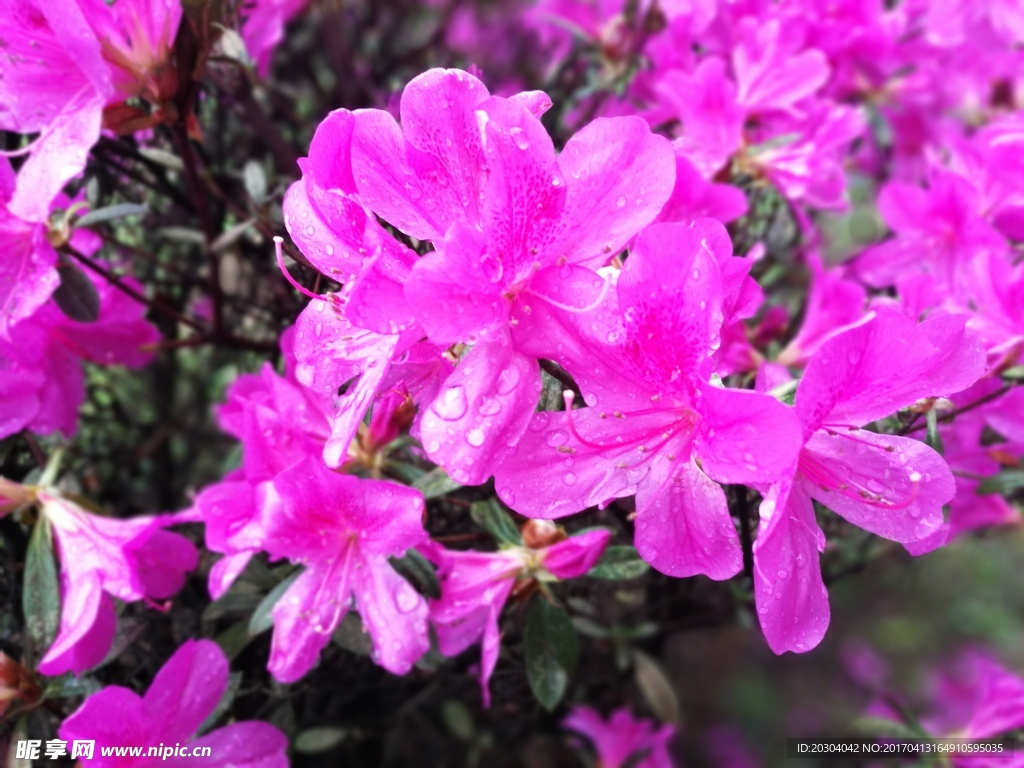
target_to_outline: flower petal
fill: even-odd
[[[776,655],[788,651],[805,652],[817,646],[825,634],[830,616],[828,598],[819,566],[819,553],[824,551],[825,538],[815,520],[811,499],[798,483],[795,487],[789,479],[770,488],[761,506],[761,520],[756,541],[753,545],[755,594],[759,621],[766,640]]]
[[[716,580],[729,579],[742,569],[742,555],[735,527],[729,514],[724,492],[720,486],[705,475],[691,459],[683,458],[677,462],[659,461],[652,465],[653,472],[640,486],[636,496],[635,545],[641,557],[659,571],[669,576],[684,577],[702,574]]]

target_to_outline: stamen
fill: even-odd
[[[274,237],[276,257],[279,268],[286,280],[299,292],[312,299],[321,300],[325,300],[325,297],[310,291],[300,284],[293,278],[284,264],[283,255],[283,238],[279,236]]]
[[[552,305],[570,313],[579,314],[586,313],[594,310],[604,301],[611,283],[611,278],[608,274],[603,277],[602,288],[596,300],[590,304],[584,307],[573,307],[559,302],[544,294],[531,290],[530,292]]]
[[[595,443],[585,440],[576,430],[572,417],[573,405],[575,397],[575,393],[571,390],[564,390],[563,395],[567,416],[567,426],[572,436],[581,443],[590,447],[605,450],[608,446]]]

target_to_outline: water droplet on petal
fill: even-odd
[[[467,411],[468,405],[464,387],[460,385],[455,385],[446,389],[437,397],[432,405],[432,410],[443,419],[449,421],[454,421],[463,417]]]

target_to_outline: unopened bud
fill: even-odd
[[[566,533],[552,521],[546,520],[529,520],[520,528],[524,545],[531,549],[540,549],[548,547],[567,538]]]

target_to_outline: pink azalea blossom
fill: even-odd
[[[998,494],[978,495],[977,490],[981,479],[995,475],[1008,463],[1016,463],[1024,454],[1024,390],[1014,389],[988,403],[956,415],[951,422],[941,425],[939,430],[944,449],[944,458],[955,474],[956,494],[950,502],[949,528],[946,540],[951,541],[963,532],[993,525],[1021,523],[1021,516],[1005,498]],[[989,377],[951,398],[955,408],[963,408],[997,392],[1001,387],[1000,380]],[[986,444],[983,437],[986,427],[1000,436],[1004,441]]]
[[[266,537],[260,519],[256,488],[307,457],[319,455],[329,434],[330,405],[327,399],[300,385],[291,377],[279,376],[267,363],[258,373],[239,377],[228,390],[226,402],[217,411],[218,421],[222,429],[241,441],[243,450],[243,466],[220,482],[207,487],[197,497],[191,514],[206,524],[206,545],[211,550],[225,555],[209,572],[209,590],[214,599],[220,597],[244,568],[254,554],[262,549]],[[290,344],[293,334],[289,333],[281,340],[286,357],[290,357]]]
[[[143,516],[125,520],[106,518],[87,512],[74,502],[41,490],[38,495],[44,517],[51,528],[60,562],[62,615],[58,635],[39,664],[39,672],[52,676],[71,671],[77,675],[99,664],[110,650],[115,636],[116,620],[113,598],[129,602],[145,599],[165,599],[177,592],[184,582],[185,574],[196,567],[198,554],[189,540],[163,529],[174,520],[164,517]]]
[[[778,354],[777,362],[790,365],[804,365],[822,345],[835,335],[860,322],[865,315],[867,302],[867,291],[861,284],[845,278],[840,270],[827,267],[819,254],[812,252],[804,254],[804,260],[810,274],[810,283],[806,297],[802,323],[799,331],[785,349]]]
[[[227,658],[214,642],[207,640],[187,640],[171,657],[156,675],[143,697],[122,686],[109,686],[90,696],[60,727],[59,737],[66,741],[82,740],[95,741],[94,755],[89,763],[100,768],[142,768],[150,766],[183,766],[196,764],[195,757],[146,756],[150,747],[186,745],[189,750],[210,748],[210,755],[201,759],[204,765],[225,768],[288,768],[287,737],[273,725],[256,721],[235,722],[197,736],[198,729],[214,711],[228,687],[229,667]],[[102,756],[104,747],[142,747],[143,757]]]
[[[628,765],[634,768],[673,768],[676,764],[669,754],[668,745],[675,735],[675,727],[668,724],[659,727],[649,720],[635,719],[626,708],[615,710],[606,721],[596,710],[583,706],[578,706],[561,722],[564,728],[582,735],[593,745],[600,768],[624,768]]]
[[[7,395],[0,398],[0,438],[25,429],[44,435],[59,430],[68,437],[75,432],[78,411],[85,394],[83,362],[140,367],[151,359],[152,353],[144,349],[160,340],[156,329],[143,319],[145,307],[102,280],[94,280],[100,299],[99,319],[92,323],[75,322],[64,315],[51,300],[11,328],[7,339],[0,338],[0,394]]]
[[[928,189],[893,181],[883,189],[879,197],[879,211],[896,234],[894,238],[871,248],[856,259],[855,265],[858,275],[871,285],[879,287],[894,285],[902,291],[907,290],[906,283],[917,279],[928,289],[925,309],[940,303],[947,294],[957,297],[961,287],[971,283],[971,275],[982,266],[989,255],[1008,260],[1006,239],[980,215],[980,201],[977,191],[970,182],[956,174],[939,170],[932,172]]]
[[[337,111],[320,127],[304,169],[304,178],[290,189],[285,207],[290,232],[311,262],[328,275],[347,275],[352,284],[345,313],[352,325],[392,336],[421,327],[433,343],[447,345],[459,342],[473,344],[416,425],[428,455],[461,483],[481,483],[528,422],[541,390],[536,350],[525,352],[537,335],[538,317],[552,311],[580,314],[601,298],[608,285],[595,273],[659,212],[674,184],[674,166],[668,141],[653,135],[638,117],[595,120],[571,139],[559,157],[538,118],[551,104],[542,92],[526,92],[507,99],[491,96],[479,80],[460,70],[431,70],[411,81],[401,96],[401,128],[391,115],[380,110]],[[411,237],[432,242],[436,250],[418,259],[380,228],[371,211]],[[367,360],[355,392],[369,397],[372,367],[380,377],[384,365]],[[372,359],[386,362],[396,354],[380,349]],[[335,451],[326,457],[331,466],[340,458]]]
[[[495,552],[461,551],[448,550],[432,542],[420,546],[420,550],[437,565],[442,588],[441,599],[430,602],[430,620],[435,629],[441,654],[455,656],[477,642],[481,643],[480,680],[485,706],[490,706],[489,680],[497,663],[500,647],[499,617],[519,579],[569,579],[584,575],[595,565],[606,548],[610,533],[602,529],[581,533],[545,547],[508,547]]]
[[[603,326],[590,322],[565,339],[558,360],[575,378],[589,407],[565,412],[538,413],[497,472],[496,490],[507,505],[530,517],[555,518],[636,493],[636,546],[643,559],[667,575],[688,576],[701,573],[715,579],[727,579],[740,571],[743,556],[720,483],[771,483],[794,459],[799,446],[799,427],[792,413],[774,399],[755,392],[724,388],[710,384],[727,310],[743,307],[750,263],[732,257],[728,236],[721,225],[705,218],[691,225],[655,224],[640,234],[617,281],[618,312],[605,313]]]
[[[394,674],[405,674],[429,646],[426,602],[391,566],[388,559],[428,540],[422,525],[423,499],[418,491],[386,481],[363,480],[333,472],[314,459],[305,459],[260,488],[263,526],[267,534],[264,547],[274,558],[286,558],[305,567],[272,611],[275,624],[269,669],[278,680],[291,683],[309,671],[353,602],[374,644],[373,659]]]
[[[10,212],[7,206],[15,190],[16,179],[8,161],[0,157],[0,233],[6,245],[7,252],[0,262],[0,340],[6,337],[10,326],[29,316],[45,302],[61,282],[56,268],[58,259],[57,253],[48,240],[46,226],[40,223],[27,222]]]
[[[255,62],[260,76],[265,77],[269,74],[271,58],[274,50],[283,40],[286,24],[303,10],[309,0],[245,0],[240,8],[243,19],[241,34],[250,58]]]
[[[977,339],[965,331],[964,317],[944,316],[918,324],[897,313],[880,309],[860,324],[827,340],[810,360],[795,396],[795,410],[803,429],[803,447],[791,470],[768,490],[760,510],[759,533],[754,545],[756,602],[762,629],[774,652],[810,650],[820,642],[830,619],[827,595],[817,563],[826,541],[815,520],[812,498],[862,529],[915,548],[944,528],[942,508],[955,495],[954,479],[942,457],[914,438],[875,433],[861,427],[888,416],[926,396],[948,395],[966,388],[985,372],[984,354]]]
[[[927,733],[937,738],[989,739],[1005,736],[1024,726],[1024,678],[1008,670],[985,651],[973,650],[961,654],[949,668],[931,676],[928,693],[930,706],[918,720]],[[1020,755],[994,757],[978,756],[953,757],[951,764],[957,768],[996,768],[1001,765],[1017,768],[1024,763]],[[870,715],[898,721],[904,719],[887,703],[879,700],[868,709]]]
[[[3,42],[3,54],[0,58],[0,129],[26,134],[38,134],[19,173],[9,208],[14,215],[31,222],[40,222],[49,214],[49,206],[65,184],[84,169],[88,153],[99,137],[105,109],[140,95],[158,107],[175,92],[176,81],[169,54],[183,10],[177,0],[120,0],[112,5],[100,0],[4,0],[0,5],[0,38]],[[119,122],[141,117],[134,108],[124,107]]]

